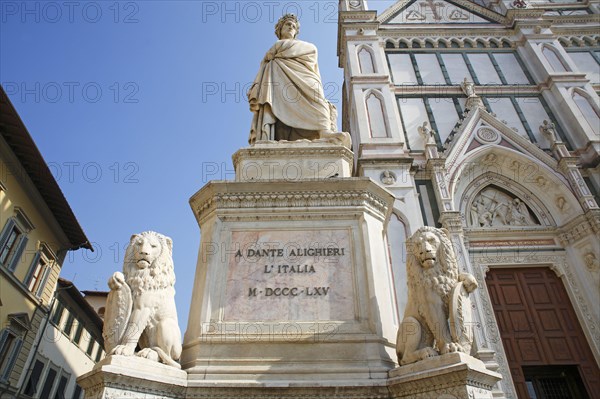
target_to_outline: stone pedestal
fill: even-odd
[[[389,380],[390,398],[433,399],[461,399],[465,398],[484,399],[492,399],[492,387],[501,379],[501,375],[486,369],[484,363],[477,359],[462,353],[452,353],[438,356],[392,370],[389,374]]]
[[[353,153],[348,149],[340,145],[318,144],[306,141],[293,142],[295,143],[267,142],[257,143],[255,146],[241,149],[233,155],[233,162],[236,173],[236,181],[266,181],[273,180],[296,181],[327,178],[348,177],[352,176]]]
[[[85,391],[84,399],[133,398],[156,399],[181,399],[186,398],[187,372],[150,360],[133,356],[128,357],[122,356],[108,356],[96,365],[93,370],[78,378],[77,382]]]
[[[393,203],[393,195],[369,179],[350,177],[352,153],[342,146],[300,142],[263,144],[239,151],[234,157],[236,182],[211,182],[191,198],[190,203],[201,229],[201,242],[188,324],[181,363],[189,375],[189,388],[240,386],[269,387],[293,387],[296,393],[317,387],[385,387],[388,371],[395,366],[395,307],[386,247],[383,236]]]

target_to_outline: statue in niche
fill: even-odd
[[[587,252],[584,256],[584,262],[586,266],[587,269],[591,272],[596,272],[600,270],[600,263],[593,252],[589,251],[591,252]]]
[[[475,198],[470,209],[470,225],[473,227],[491,227],[514,226],[531,226],[539,224],[525,203],[519,198],[510,195],[493,187],[488,187],[480,192]]]
[[[317,49],[313,44],[296,39],[301,25],[294,14],[285,14],[275,25],[275,33],[279,40],[271,47],[262,60],[258,73],[248,93],[248,100],[253,116],[249,140],[250,146],[260,141],[288,141],[305,140],[337,143],[350,147],[350,134],[337,131],[337,109],[325,98],[317,61]]]
[[[544,120],[542,125],[539,126],[540,131],[547,139],[550,143],[552,147],[555,143],[562,143],[560,142],[562,141],[557,139],[556,127],[554,123],[547,121],[549,120]]]
[[[473,320],[469,295],[478,285],[474,277],[467,273],[459,273],[457,259],[447,230],[425,226],[421,228],[407,240],[407,256],[408,302],[397,336],[397,354],[400,365],[410,364],[427,358],[457,351],[470,354],[473,341]]]
[[[467,97],[466,108],[473,109],[479,107],[483,108],[484,106],[483,102],[480,97],[476,94],[475,90],[475,86],[474,82],[469,81],[466,76],[461,84],[461,88],[463,92]]]
[[[392,185],[396,183],[396,177],[394,173],[388,170],[384,170],[380,176],[380,181],[385,185]]]
[[[154,232],[146,232],[132,236],[125,254],[123,273],[117,272],[109,279],[108,284],[111,290],[108,295],[103,330],[105,349],[109,355],[137,356],[180,368],[177,362],[182,352],[181,333],[179,328],[175,303],[175,277],[172,256],[172,239]],[[141,350],[135,354],[137,345]]]
[[[477,97],[476,93],[475,92],[474,83],[469,81],[466,76],[461,84],[461,86],[463,93],[469,98],[473,98]]]
[[[432,144],[436,144],[435,139],[434,133],[430,127],[429,128],[429,124],[426,120],[422,125],[417,128],[418,132],[422,138],[424,143],[424,145]]]

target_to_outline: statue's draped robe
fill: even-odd
[[[260,69],[248,95],[250,102],[254,100],[258,107],[254,114],[249,141],[252,145],[255,141],[268,140],[291,140],[301,138],[313,139],[318,137],[318,131],[330,131],[331,123],[329,103],[325,98],[317,62],[317,49],[313,44],[293,39],[278,40],[267,53],[261,64]]]

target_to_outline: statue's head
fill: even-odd
[[[295,14],[286,14],[279,19],[275,27],[275,33],[277,37],[281,40],[287,38],[296,38],[300,30],[300,23]],[[291,33],[291,37],[285,37],[290,35]]]

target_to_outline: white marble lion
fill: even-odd
[[[175,294],[174,286],[175,278],[172,256],[172,239],[155,232],[144,232],[132,236],[125,254],[123,273],[117,272],[109,279],[108,284],[111,290],[107,299],[103,334],[106,352],[110,354],[129,356],[135,355],[181,368],[177,361],[182,353],[181,333],[179,328],[174,298]],[[141,350],[135,353],[138,343]]]
[[[402,365],[413,363],[426,358],[457,351],[469,354],[473,340],[471,307],[468,294],[477,288],[477,282],[471,274],[463,273],[459,275],[457,260],[447,230],[430,227],[423,227],[407,240],[407,261],[408,301],[403,320],[399,329],[397,339],[398,362]]]

